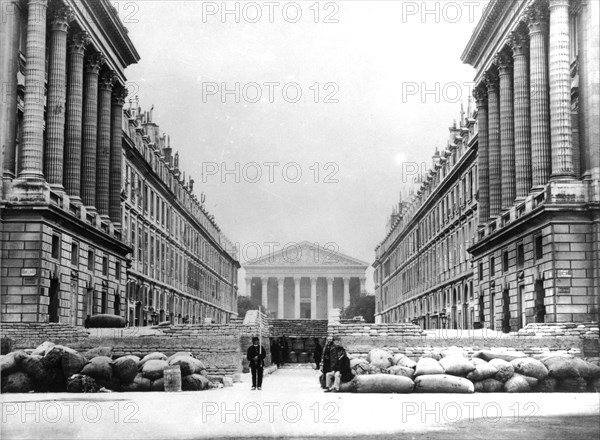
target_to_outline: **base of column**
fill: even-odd
[[[50,188],[53,192],[60,193],[64,193],[65,191],[63,185],[59,184],[50,184]]]
[[[550,179],[548,180],[551,182],[562,181],[567,182],[578,181],[574,173],[572,174],[557,174],[551,175]]]
[[[80,206],[83,204],[82,200],[80,196],[69,196],[70,203],[71,205]]]
[[[532,187],[530,190],[530,195],[538,195],[546,190],[546,185],[539,185]]]
[[[102,222],[106,222],[107,223],[111,222],[110,216],[108,215],[100,215],[100,218]]]
[[[32,178],[17,178],[10,182],[8,189],[6,187],[6,199],[11,202],[32,203],[49,203],[50,197],[50,187],[46,181],[42,179]]]
[[[95,206],[85,206],[86,212],[94,216],[97,216],[98,214],[98,212]]]

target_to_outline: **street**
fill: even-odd
[[[305,438],[319,436],[326,438],[385,438],[472,439],[495,438],[596,439],[600,434],[600,400],[598,394],[532,394],[408,394],[343,394],[323,393],[316,380],[316,371],[308,368],[285,368],[265,377],[262,391],[251,391],[249,374],[242,375],[242,382],[228,388],[197,392],[165,393],[41,394],[2,394],[2,439],[62,439],[71,438],[86,439],[241,438]]]

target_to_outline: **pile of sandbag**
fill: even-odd
[[[393,355],[385,350],[377,349],[371,350],[366,359],[351,359],[350,363],[355,377],[352,381],[341,386],[341,391],[365,393],[407,393],[412,392],[441,393],[506,392],[516,393],[529,392],[600,392],[600,366],[566,354],[548,354],[530,357],[520,352],[480,351],[475,353],[471,359],[467,358],[462,349],[454,346],[439,353],[434,352],[428,353],[416,361],[401,353]],[[386,375],[399,377],[399,379],[386,377]]]
[[[43,392],[95,392],[107,390],[114,391],[164,391],[164,370],[168,367],[178,367],[181,373],[183,390],[194,391],[207,389],[212,387],[204,364],[189,352],[178,352],[169,357],[162,353],[154,352],[142,357],[128,355],[113,359],[112,347],[97,347],[82,354],[68,347],[46,342],[34,349],[13,352],[0,357],[0,372],[2,377],[1,392],[23,393],[32,391]]]

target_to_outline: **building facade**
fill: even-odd
[[[138,276],[139,263],[134,259],[130,225],[122,221],[138,214],[125,197],[126,162],[133,166],[135,142],[146,144],[142,128],[130,129],[129,112],[124,120],[125,88],[124,69],[140,58],[109,0],[1,0],[0,63],[3,98],[0,102],[0,121],[2,186],[0,201],[1,254],[0,267],[0,318],[6,322],[59,322],[82,326],[87,315],[103,313],[122,315],[138,326],[152,322],[147,316],[162,297],[150,303],[149,287],[133,289],[132,285],[155,286]],[[179,178],[167,177],[174,195],[165,196],[182,228],[185,216],[202,218],[189,200],[192,196]],[[189,292],[182,286],[191,284],[188,278],[180,279],[180,291],[173,288],[162,317],[194,316],[188,302]],[[204,309],[205,315],[225,321],[234,309],[216,295],[210,299],[214,309]],[[186,251],[177,264],[178,269],[188,264],[192,248],[182,245]],[[214,249],[222,248],[210,233],[204,232]],[[205,220],[196,220],[206,231],[216,228]],[[220,286],[223,298],[236,289]],[[133,301],[139,313],[133,317],[129,310]],[[236,285],[233,273],[227,275],[231,286]],[[208,253],[198,258],[220,260]],[[137,158],[134,166],[145,168]],[[235,265],[234,257],[227,260]]]
[[[446,316],[449,328],[470,328],[478,319],[473,291],[473,272],[470,254],[466,251],[476,232],[478,210],[476,197],[478,189],[477,168],[477,122],[469,110],[467,116],[461,115],[460,123],[451,126],[448,146],[441,153],[436,149],[431,167],[415,195],[408,202],[400,202],[389,219],[386,236],[376,249],[375,270],[376,322],[418,322],[423,328],[442,328],[442,316]]]
[[[441,321],[432,317],[446,316],[449,328],[484,327],[509,332],[536,322],[575,322],[598,321],[600,294],[600,132],[600,83],[597,66],[599,59],[599,2],[581,0],[522,0],[510,2],[491,0],[462,56],[462,61],[476,67],[476,86],[474,94],[477,106],[472,119],[465,120],[444,153],[441,169],[434,158],[434,166],[416,196],[394,212],[387,236],[376,249],[375,274],[378,321],[418,321],[426,328],[439,326]],[[457,161],[450,159],[456,144],[466,149]],[[442,237],[439,247],[433,249],[433,261],[428,244]],[[471,176],[463,184],[467,170]]]
[[[246,273],[246,294],[269,311],[271,317],[279,319],[308,319],[319,320],[328,319],[329,310],[335,308],[342,309],[350,305],[350,298],[365,293],[366,271],[369,264],[343,254],[334,249],[307,242],[285,246],[281,251],[270,254],[244,265]]]
[[[600,290],[600,129],[599,28],[600,2],[585,0],[524,0],[512,2],[491,1],[463,54],[462,60],[476,68],[476,93],[479,126],[480,212],[476,241],[470,248],[475,270],[475,289],[482,301],[486,326],[505,331],[513,331],[533,322],[575,322],[598,321]]]

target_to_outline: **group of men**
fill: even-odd
[[[354,377],[346,351],[341,345],[337,344],[335,339],[331,336],[326,339],[326,344],[324,348],[320,345],[319,340],[315,338],[314,360],[317,368],[321,371],[320,379],[321,387],[325,389],[325,392],[339,392],[341,383],[350,382]],[[252,390],[261,390],[266,352],[263,346],[260,345],[258,337],[252,337],[252,345],[248,348],[247,355],[247,359],[249,362],[252,375]],[[281,351],[285,350],[283,343],[280,341],[271,345],[271,350],[275,347],[275,356],[273,359],[273,363],[279,366],[282,361]]]

